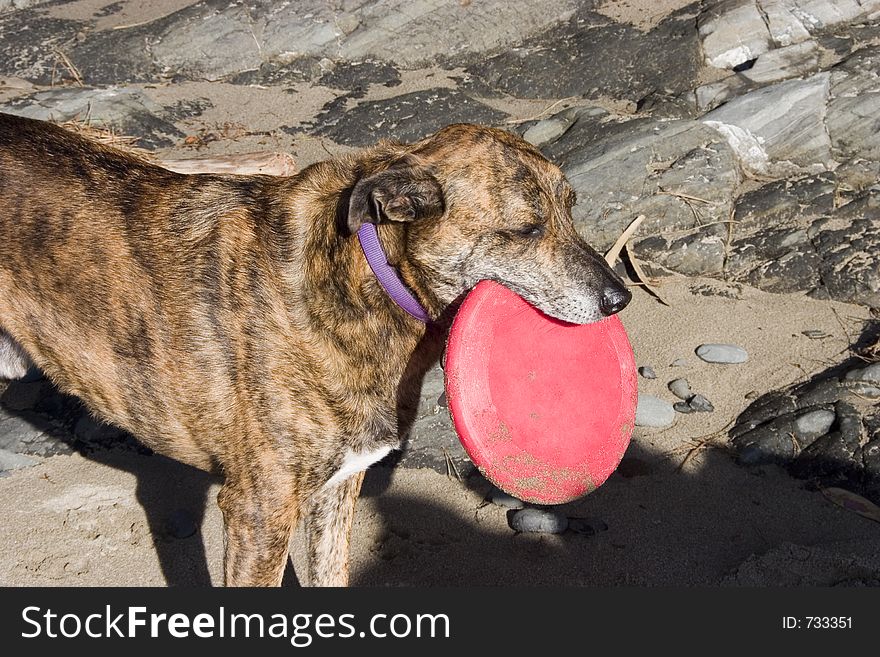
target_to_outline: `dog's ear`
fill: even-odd
[[[356,233],[363,223],[381,223],[385,221],[402,222],[412,222],[441,216],[444,211],[444,204],[442,188],[429,167],[407,161],[361,179],[356,184],[350,196],[348,216],[348,228],[352,234]]]

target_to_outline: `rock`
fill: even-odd
[[[494,56],[470,65],[466,71],[483,87],[519,98],[562,98],[574,96],[598,99],[603,97],[630,101],[633,108],[654,96],[677,96],[692,90],[699,70],[699,43],[692,6],[675,13],[646,33],[630,25],[615,22],[586,8],[565,22]],[[494,17],[486,24],[495,24],[498,18]]]
[[[577,112],[567,111],[537,122],[526,130],[523,134],[523,139],[528,142],[538,147],[540,147],[555,141],[560,137],[574,124],[577,119]]]
[[[522,500],[512,496],[494,487],[488,494],[487,499],[492,503],[503,508],[516,510],[525,508],[525,504]]]
[[[687,402],[694,395],[686,378],[679,378],[673,380],[668,383],[668,389],[677,397]]]
[[[744,348],[731,344],[713,344],[709,343],[700,345],[696,350],[696,355],[701,359],[706,362],[722,364],[734,364],[743,363],[748,360],[748,354]]]
[[[665,234],[700,228],[701,224],[712,224],[700,238],[706,237],[706,253],[698,255],[699,260],[712,259],[712,269],[720,273],[723,265],[723,243],[711,229],[719,222],[729,220],[734,196],[740,181],[737,159],[724,137],[712,129],[692,121],[635,121],[615,127],[609,123],[604,137],[598,140],[580,141],[584,135],[577,130],[577,124],[555,143],[553,147],[565,152],[559,162],[581,201],[572,209],[576,227],[589,243],[600,250],[606,250],[639,213],[648,217],[639,230],[639,237],[634,243],[634,252],[639,257],[682,272],[692,272],[707,267],[701,262],[692,265],[688,246]],[[702,199],[699,203],[687,202],[688,198]]]
[[[536,533],[551,533],[556,534],[564,532],[568,527],[569,523],[568,518],[558,513],[543,509],[535,508],[524,508],[524,509],[508,511],[508,525],[517,532]]]
[[[695,394],[687,401],[688,405],[693,411],[700,412],[714,412],[714,406],[707,398],[699,394]]]
[[[673,404],[673,409],[677,412],[684,414],[689,414],[694,412],[694,410],[688,403],[683,401],[680,401]]]
[[[830,89],[830,73],[820,73],[803,80],[787,80],[735,98],[704,116],[701,121],[724,136],[746,169],[757,174],[770,175],[786,175],[801,170],[827,170],[837,165],[831,154],[831,141],[825,126],[826,104]]]
[[[855,381],[875,384],[880,385],[880,362],[878,362],[863,368],[856,368],[848,371],[844,377],[844,381]]]
[[[699,33],[702,43],[702,50],[707,64],[712,67],[732,69],[768,51],[772,46],[771,38],[761,12],[755,2],[746,1],[729,3],[720,6],[721,11],[702,11],[699,18]],[[810,33],[806,32],[802,38],[808,37]]]
[[[177,539],[185,539],[195,534],[199,530],[195,516],[185,509],[177,509],[168,516],[166,523],[166,530],[169,535]]]
[[[861,458],[864,470],[866,475],[869,479],[880,480],[880,434],[861,448]]]
[[[650,380],[656,379],[657,376],[654,370],[651,366],[642,366],[638,368],[638,373],[644,378]]]
[[[828,218],[817,222],[811,227],[812,241],[821,260],[819,268],[822,284],[813,294],[820,296],[826,295],[836,300],[859,303],[876,308],[880,307],[880,188],[869,190],[849,203],[838,209]]]
[[[348,111],[343,110],[332,103],[316,118],[313,130],[316,134],[329,137],[338,143],[353,146],[368,146],[383,138],[412,142],[428,135],[451,123],[464,122],[488,124],[498,124],[506,117],[505,113],[493,109],[477,101],[460,91],[440,88],[409,93],[383,100],[363,102]]]
[[[262,63],[300,58],[356,61],[373,60],[390,62],[409,68],[498,50],[567,19],[573,15],[575,3],[571,0],[555,3],[551,10],[523,0],[493,0],[465,5],[455,0],[393,0],[389,2],[371,0],[340,8],[315,0],[268,4],[254,0],[233,4],[209,0],[186,8],[137,32],[152,41],[151,54],[158,68],[191,78],[217,80],[235,73],[258,68]],[[494,29],[484,29],[490,23]]]
[[[412,468],[430,468],[441,474],[455,476],[456,470],[462,478],[466,478],[478,472],[465,451],[453,427],[449,413],[445,410],[438,411],[438,399],[445,393],[443,372],[439,365],[430,369],[425,375],[414,419],[407,439],[399,452],[395,452],[388,458],[401,467]]]
[[[23,9],[35,6],[49,2],[51,0],[0,0],[0,12],[18,9]]]
[[[138,146],[157,148],[171,145],[184,136],[174,125],[159,117],[164,110],[139,90],[118,88],[100,89],[76,88],[59,88],[16,99],[1,109],[5,112],[36,119],[60,122],[72,120],[87,121],[94,126],[110,129],[119,134],[138,137]]]
[[[863,158],[875,161],[880,160],[880,132],[877,128],[876,118],[880,113],[880,82],[876,73],[880,68],[880,47],[875,46],[859,50],[834,69],[831,75],[830,99],[828,103],[826,123],[835,157],[840,160]]]
[[[839,24],[862,20],[876,14],[876,3],[853,0],[716,0],[706,4],[699,18],[699,33],[702,40],[702,48],[707,64],[714,67],[732,69],[740,67],[777,47],[786,47],[806,41],[814,34]]]
[[[811,442],[821,436],[826,434],[831,427],[835,420],[836,415],[833,411],[819,410],[812,411],[798,417],[794,423],[795,434],[804,442]]]
[[[39,463],[36,459],[20,454],[9,451],[5,449],[0,449],[0,476],[3,476],[10,471],[30,467]]]
[[[738,462],[747,465],[755,465],[765,463],[789,463],[805,448],[828,431],[833,424],[836,416],[832,408],[826,407],[813,409],[805,413],[799,411],[774,418],[747,431],[737,433],[732,442],[738,451]]]
[[[58,49],[65,49],[75,38],[76,34],[86,26],[86,22],[54,18],[32,9],[0,13],[0,74],[20,78],[48,85],[52,83],[54,73],[56,82],[72,81],[73,77],[59,60]]]
[[[635,425],[643,427],[662,428],[672,425],[675,419],[675,412],[671,404],[661,399],[651,395],[639,393],[637,407],[635,417]]]

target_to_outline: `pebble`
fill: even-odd
[[[558,513],[544,509],[532,508],[526,508],[518,510],[512,510],[508,512],[508,518],[509,526],[517,532],[538,533],[551,533],[556,534],[564,532],[568,528],[569,522],[568,518]]]
[[[685,401],[689,401],[694,394],[691,389],[688,381],[684,378],[680,378],[672,380],[668,384],[668,389],[677,397]]]
[[[675,419],[675,411],[670,403],[657,397],[646,394],[639,394],[637,407],[635,417],[635,425],[643,427],[663,428],[672,425]]]
[[[648,379],[656,379],[657,376],[654,370],[651,366],[642,366],[638,368],[638,372],[643,378]]]
[[[166,523],[166,529],[171,536],[178,539],[185,539],[195,534],[198,530],[198,526],[194,517],[190,512],[184,509],[177,509],[168,516]]]
[[[731,344],[702,344],[696,350],[697,356],[704,361],[712,363],[725,364],[734,364],[743,363],[748,360],[748,354],[744,348]]]
[[[524,508],[525,504],[523,501],[504,492],[496,488],[493,488],[487,497],[490,502],[498,506],[503,508],[516,510]]]
[[[836,414],[829,410],[819,409],[804,414],[798,417],[794,423],[795,431],[798,437],[805,441],[808,441],[819,437],[827,433],[836,419]]]
[[[673,409],[677,412],[684,414],[689,414],[694,412],[694,410],[688,403],[683,401],[680,401],[673,404]]]
[[[688,401],[688,405],[693,411],[702,412],[714,412],[714,406],[707,398],[699,394],[695,394]]]

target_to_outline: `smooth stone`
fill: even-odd
[[[695,351],[698,357],[707,362],[721,364],[734,364],[743,363],[748,360],[748,354],[745,349],[736,345],[719,343],[709,343],[700,345]]]
[[[643,427],[664,428],[672,425],[675,419],[675,411],[670,403],[657,397],[646,394],[639,394],[637,407],[635,417],[635,425]]]
[[[817,438],[826,434],[833,424],[836,418],[836,414],[832,411],[819,409],[819,410],[812,411],[798,417],[794,423],[795,431],[799,438],[806,441]]]
[[[673,380],[668,383],[668,389],[677,397],[685,401],[689,401],[693,394],[688,381],[684,378],[679,378]]]
[[[878,362],[863,368],[859,368],[851,370],[845,375],[844,380],[871,383],[880,385],[880,362]]]
[[[688,405],[693,411],[702,412],[712,412],[715,410],[713,405],[707,398],[699,394],[695,394],[688,401]]]
[[[642,366],[638,368],[638,372],[643,378],[651,380],[658,378],[654,370],[651,366]]]
[[[537,147],[553,142],[563,135],[573,124],[577,117],[575,113],[571,112],[564,112],[550,118],[539,121],[526,130],[523,134],[523,139]]]
[[[684,414],[689,414],[694,412],[694,410],[686,401],[680,401],[673,404],[673,409],[677,412]]]
[[[568,518],[560,514],[547,510],[535,508],[525,508],[518,510],[512,510],[508,512],[508,521],[511,528],[518,532],[535,533],[551,533],[556,534],[564,532],[569,526]]]
[[[522,509],[525,507],[525,503],[520,499],[512,496],[494,487],[490,492],[487,498],[491,503],[503,508],[515,510]]]
[[[849,390],[857,396],[858,396],[872,400],[880,399],[880,386],[876,386],[860,382],[856,382]]]

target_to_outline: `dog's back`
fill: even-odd
[[[0,278],[0,329],[11,335],[49,376],[65,390],[80,397],[105,418],[135,433],[154,447],[190,463],[209,468],[194,428],[209,420],[220,430],[234,419],[235,388],[242,377],[237,323],[253,323],[253,329],[272,319],[278,296],[266,283],[266,249],[284,226],[265,224],[275,213],[266,210],[275,181],[262,177],[183,176],[165,170],[129,154],[80,137],[56,126],[0,113]],[[254,222],[254,207],[264,222]]]

